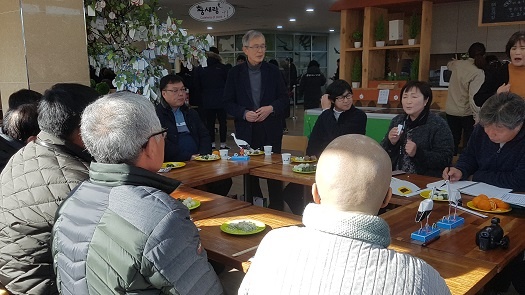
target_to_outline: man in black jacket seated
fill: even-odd
[[[186,105],[187,95],[186,89],[182,78],[177,75],[168,75],[163,77],[160,81],[161,96],[160,103],[156,108],[156,112],[163,127],[167,129],[167,136],[165,142],[164,162],[188,161],[191,160],[192,156],[202,154],[202,155],[211,154],[212,151],[209,133],[201,121],[197,112]],[[232,186],[232,179],[228,179],[207,184],[207,191],[226,196]]]

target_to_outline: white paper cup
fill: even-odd
[[[283,153],[282,156],[282,160],[283,164],[290,164],[291,156],[291,154],[289,153]]]
[[[267,155],[267,156],[272,154],[272,147],[271,145],[268,145],[264,146],[264,154]]]
[[[230,150],[226,149],[221,149],[219,150],[219,154],[221,158],[221,159],[225,159],[225,161],[228,157],[228,151]]]

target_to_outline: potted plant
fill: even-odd
[[[354,47],[356,48],[360,48],[362,43],[361,42],[363,38],[363,33],[360,31],[355,31],[352,35],[352,37],[354,41]]]
[[[376,24],[375,28],[375,32],[374,34],[376,42],[376,47],[383,47],[385,44],[385,35],[386,37],[385,23],[383,15],[381,15]]]
[[[413,60],[410,69],[410,80],[415,81],[419,80],[418,79],[419,67],[419,55],[416,55]]]
[[[408,39],[408,43],[409,45],[413,45],[415,44],[415,40],[418,35],[420,31],[420,26],[421,24],[420,19],[417,14],[414,13],[411,17],[410,19],[409,26],[409,35],[410,39]]]
[[[353,66],[351,75],[352,87],[353,89],[358,88],[360,87],[360,83],[362,78],[362,63],[360,58],[356,58],[354,61],[354,65]]]

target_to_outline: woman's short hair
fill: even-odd
[[[431,88],[429,83],[422,81],[408,81],[402,88],[400,93],[401,95],[401,103],[403,98],[403,93],[412,89],[415,88],[419,89],[419,90],[422,94],[424,98],[424,99],[428,99],[428,100],[424,108],[425,111],[428,111],[432,102],[433,97]]]
[[[104,96],[86,108],[82,116],[81,127],[81,137],[87,149],[97,162],[112,164],[126,163],[130,164],[134,164],[138,158],[142,150],[145,143],[147,143],[152,134],[161,130],[161,125],[154,108],[153,104],[144,96],[125,91]]]
[[[307,67],[309,68],[310,67],[314,66],[319,68],[320,66],[319,62],[318,62],[315,60],[311,60],[308,65]]]
[[[18,140],[25,143],[29,137],[38,135],[40,131],[38,124],[38,114],[37,105],[33,103],[23,104],[13,109],[11,108],[7,111],[3,119],[3,124],[2,129],[3,133],[9,136],[14,139]]]
[[[525,121],[525,101],[519,95],[509,92],[504,92],[491,96],[483,105],[479,114],[479,121],[480,125],[485,126],[494,125],[499,126],[503,126],[509,129],[514,129]]]
[[[243,36],[242,41],[244,47],[247,47],[252,39],[260,37],[265,38],[263,34],[261,32],[254,30],[250,30]]]
[[[337,97],[342,95],[347,91],[352,94],[353,94],[353,92],[350,85],[347,81],[339,79],[340,80],[336,80],[328,86],[326,90],[326,94],[328,94],[328,98],[334,103]]]
[[[9,96],[8,103],[8,105],[9,109],[14,108],[12,109],[16,108],[21,105],[26,104],[33,104],[37,105],[41,99],[42,98],[42,94],[33,90],[26,89],[22,89],[18,91],[13,93]]]
[[[510,51],[512,47],[520,41],[524,41],[525,43],[525,31],[517,31],[510,37],[506,45],[506,49],[505,51],[508,57],[510,57]]]

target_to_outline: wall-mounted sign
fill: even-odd
[[[231,17],[235,13],[235,8],[230,4],[224,1],[205,1],[196,4],[191,7],[189,11],[190,16],[194,19],[203,22],[216,22],[223,21]]]

